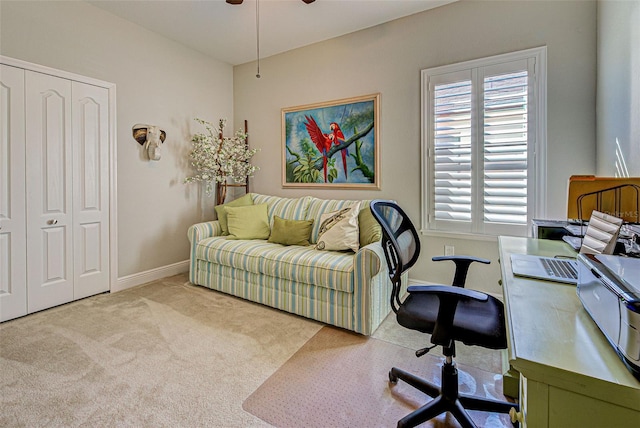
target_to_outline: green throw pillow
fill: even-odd
[[[288,220],[274,215],[274,223],[268,241],[274,243],[285,245],[293,245],[306,246],[310,245],[309,239],[313,225],[313,220]]]
[[[382,231],[380,225],[375,219],[370,209],[370,205],[366,204],[364,208],[360,212],[358,217],[360,246],[362,247],[381,240],[382,236]]]
[[[222,235],[224,236],[229,234],[229,230],[227,224],[227,220],[226,207],[236,207],[253,205],[251,194],[247,194],[243,196],[226,204],[215,206],[215,209],[219,223],[222,229]]]
[[[267,209],[267,204],[252,205],[237,207],[225,207],[229,232],[227,239],[243,239],[247,240],[256,239],[267,239],[270,235],[270,230]]]

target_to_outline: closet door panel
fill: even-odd
[[[77,82],[72,83],[73,106],[74,197],[74,298],[78,299],[109,290],[109,140],[109,128],[108,89]]]
[[[26,70],[26,115],[28,119],[26,128],[27,224],[27,257],[29,265],[27,276],[28,300],[28,311],[32,312],[58,305],[73,300],[72,183],[71,84],[68,80]]]
[[[26,276],[26,230],[25,207],[25,139],[24,92],[24,70],[0,64],[0,322],[25,315],[27,311]]]

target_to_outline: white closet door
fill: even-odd
[[[32,312],[73,301],[72,185],[71,81],[26,70],[26,136],[27,236],[27,259],[29,264],[27,273],[28,311]]]
[[[109,132],[108,89],[77,82],[72,82],[73,106],[73,189],[74,277],[74,299],[78,299],[109,290]]]
[[[24,70],[0,64],[0,322],[27,314],[26,275],[26,232],[25,209],[25,165]]]

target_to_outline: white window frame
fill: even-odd
[[[441,236],[461,235],[473,239],[493,239],[499,235],[529,236],[531,229],[528,224],[523,226],[484,223],[479,215],[475,216],[479,221],[466,222],[442,221],[435,221],[434,201],[435,177],[431,172],[433,168],[434,129],[433,118],[433,96],[430,92],[430,83],[442,75],[465,74],[471,76],[474,85],[483,82],[478,70],[497,67],[501,64],[527,60],[529,67],[529,85],[528,103],[530,107],[528,121],[528,163],[527,194],[528,223],[534,218],[546,218],[546,147],[547,143],[546,130],[547,123],[546,78],[546,46],[535,48],[478,59],[450,65],[421,70],[421,104],[422,108],[421,121],[421,186],[422,190],[421,219],[421,230],[422,234]],[[476,119],[482,111],[475,99],[473,110]],[[472,139],[477,142],[476,135],[479,126],[475,125],[472,131]],[[482,206],[475,201],[472,209],[477,211]],[[483,92],[475,89],[474,94]],[[478,184],[473,182],[472,187]]]

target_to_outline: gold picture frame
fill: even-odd
[[[282,108],[282,188],[372,189],[380,190],[379,112],[380,104],[380,93],[287,108]]]

